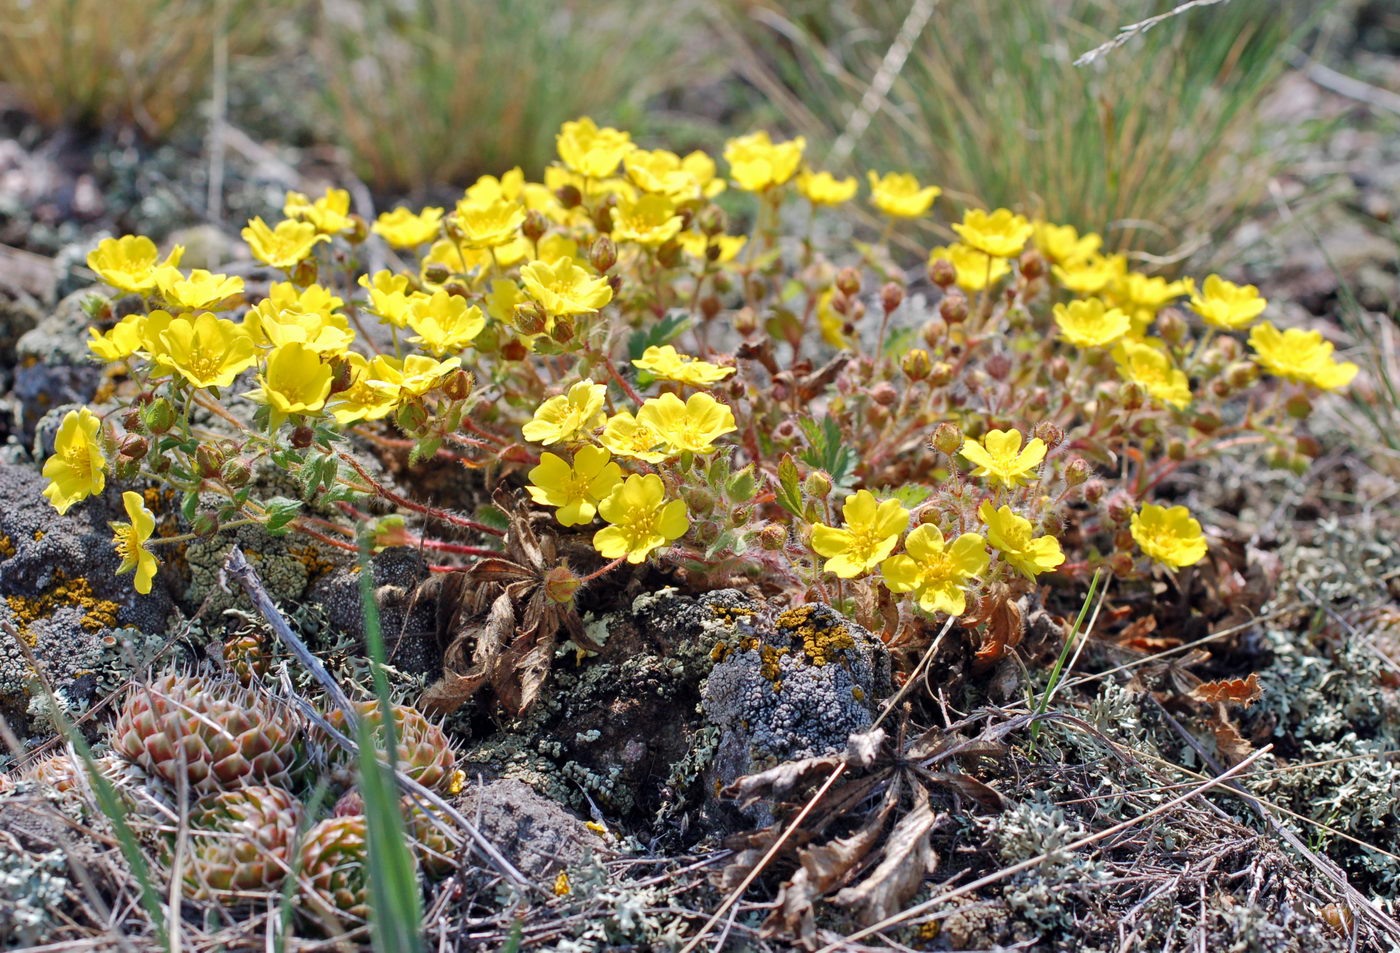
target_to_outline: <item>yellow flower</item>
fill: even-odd
[[[1086,296],[1097,295],[1117,283],[1127,272],[1127,258],[1121,255],[1106,256],[1096,253],[1066,263],[1053,265],[1052,272],[1062,287],[1075,294]]]
[[[713,198],[725,190],[726,184],[723,179],[717,177],[717,167],[713,158],[703,151],[697,150],[686,155],[682,160],[682,168],[692,179],[701,198]]]
[[[1033,228],[1027,219],[1004,208],[1000,208],[991,213],[981,210],[970,210],[964,214],[963,223],[957,223],[952,226],[966,245],[993,256],[1007,258],[1019,255],[1033,232]]]
[[[1225,280],[1216,275],[1206,277],[1202,290],[1191,294],[1190,305],[1208,325],[1228,331],[1243,330],[1262,314],[1267,304],[1254,285],[1241,286]]]
[[[956,284],[966,292],[977,292],[995,283],[1010,273],[1011,269],[1007,261],[959,243],[946,246],[936,247],[930,251],[929,262],[941,258],[953,264],[956,274]]]
[[[502,199],[488,204],[461,202],[456,206],[455,220],[462,233],[465,247],[475,249],[486,249],[507,245],[518,237],[520,227],[526,218],[526,209],[517,202]]]
[[[649,346],[641,358],[632,362],[634,366],[649,372],[658,378],[702,387],[719,382],[735,372],[735,368],[717,365],[700,360],[688,355],[679,354],[673,345]]]
[[[645,192],[675,196],[679,198],[693,197],[697,186],[690,173],[682,167],[682,159],[674,153],[663,149],[652,150],[634,149],[624,156],[623,165],[629,180]]]
[[[832,206],[846,202],[853,198],[858,189],[858,183],[855,177],[837,178],[827,171],[817,172],[805,169],[797,176],[796,185],[798,191],[814,205],[823,206]]]
[[[1098,252],[1102,244],[1102,237],[1095,233],[1088,233],[1081,237],[1073,225],[1057,225],[1042,221],[1034,223],[1032,240],[1036,247],[1052,264],[1063,265],[1081,261]]]
[[[1142,335],[1160,310],[1176,298],[1188,293],[1191,289],[1190,282],[1185,280],[1169,282],[1158,276],[1148,276],[1131,271],[1118,279],[1110,288],[1111,299],[1130,314],[1134,334]]]
[[[420,397],[437,387],[444,377],[460,367],[460,357],[453,357],[439,361],[425,355],[409,354],[401,360],[385,355],[378,355],[369,362],[369,379],[372,384],[382,384],[390,388],[396,396],[396,401],[413,397]]]
[[[268,358],[265,373],[259,376],[259,387],[244,394],[250,399],[268,405],[275,411],[283,415],[313,413],[323,408],[330,393],[333,374],[331,367],[322,361],[319,353],[297,342],[292,342],[273,349]]]
[[[105,333],[99,334],[95,328],[88,327],[89,337],[88,346],[95,356],[104,362],[112,362],[126,358],[142,348],[143,344],[143,326],[146,320],[146,315],[132,314],[122,319]]]
[[[622,472],[618,464],[611,461],[609,451],[597,447],[583,446],[575,453],[572,465],[553,453],[543,452],[540,464],[529,471],[530,485],[526,487],[534,502],[556,507],[556,517],[562,526],[582,525],[592,521],[599,503],[608,497],[621,480]]]
[[[158,260],[158,252],[153,241],[145,236],[126,235],[120,238],[104,238],[87,257],[87,264],[104,282],[120,290],[144,295],[156,288],[156,272],[159,267],[177,267],[184,251],[183,246],[175,246],[163,263]]]
[[[417,214],[402,206],[379,215],[373,227],[374,232],[384,238],[391,247],[398,249],[411,249],[430,241],[439,236],[444,210],[440,207],[427,207]]]
[[[821,335],[828,345],[838,350],[851,350],[851,343],[846,334],[847,318],[832,307],[832,302],[835,294],[834,289],[828,288],[819,295],[817,313]]]
[[[854,578],[874,568],[890,555],[908,523],[910,513],[896,498],[879,502],[869,490],[861,490],[845,499],[842,509],[845,525],[840,528],[822,524],[813,525],[811,540],[813,551],[826,558],[824,569],[842,578]]]
[[[1053,308],[1054,319],[1063,337],[1074,346],[1081,348],[1104,347],[1123,337],[1131,328],[1131,320],[1125,312],[1116,308],[1108,308],[1101,299],[1091,298],[1086,300],[1075,300],[1067,304],[1055,304]]]
[[[343,358],[349,368],[350,382],[348,387],[334,395],[326,407],[341,425],[361,420],[378,420],[388,415],[396,406],[399,393],[398,387],[376,378],[376,371],[369,360],[357,352],[348,352]],[[385,358],[375,358],[381,361]]]
[[[614,239],[621,241],[630,241],[650,247],[657,247],[674,238],[680,232],[683,222],[670,198],[663,194],[649,193],[633,201],[623,201],[611,209]]]
[[[409,339],[440,358],[448,351],[459,350],[467,346],[485,328],[485,317],[478,306],[468,304],[465,298],[439,291],[429,297],[418,297],[411,306],[407,323],[417,334]]]
[[[1014,513],[1008,505],[995,509],[989,499],[980,505],[979,515],[988,528],[987,540],[1000,554],[1003,560],[1029,578],[1054,569],[1063,563],[1065,558],[1057,540],[1051,536],[1034,537],[1030,521]]]
[[[317,243],[330,240],[326,235],[318,234],[315,226],[308,222],[285,220],[278,223],[274,228],[267,225],[259,216],[250,221],[241,234],[256,259],[272,267],[284,270],[290,270],[311,253]]]
[[[693,257],[709,260],[710,248],[717,248],[717,257],[712,260],[719,265],[733,260],[746,243],[747,237],[742,235],[734,236],[723,234],[710,236],[694,231],[684,231],[679,234],[678,241],[685,252]]]
[[[910,533],[905,542],[906,553],[889,557],[881,562],[881,571],[886,587],[895,593],[914,592],[920,607],[929,612],[944,612],[954,616],[962,615],[966,607],[964,587],[969,579],[985,572],[990,560],[983,537],[974,533],[963,533],[948,546],[939,531],[932,525],[925,524],[917,527]]]
[[[1187,375],[1174,366],[1170,357],[1162,346],[1152,343],[1151,338],[1141,342],[1125,338],[1116,345],[1113,354],[1121,375],[1126,379],[1139,385],[1154,399],[1181,409],[1187,406],[1192,397]]]
[[[531,420],[523,425],[522,432],[526,439],[547,445],[585,439],[591,431],[603,424],[602,409],[606,393],[606,384],[596,384],[589,378],[572,385],[567,394],[548,398],[536,410]]]
[[[136,592],[144,595],[150,593],[158,562],[146,545],[154,531],[155,523],[154,515],[145,505],[140,494],[133,491],[126,491],[121,495],[130,523],[114,522],[109,524],[114,533],[113,544],[122,561],[116,572],[117,576],[135,569],[133,584]]]
[[[406,328],[410,309],[418,293],[409,291],[409,277],[383,269],[372,276],[362,274],[357,282],[369,292],[369,310],[391,326],[399,328]]]
[[[941,189],[935,186],[920,187],[919,183],[913,175],[906,173],[888,173],[882,176],[873,171],[868,171],[867,175],[874,205],[884,214],[900,218],[915,218],[926,214],[936,198],[941,194]]]
[[[467,203],[480,205],[491,204],[500,200],[519,201],[525,193],[527,185],[522,169],[518,165],[499,177],[487,174],[479,177],[476,182],[465,190],[464,198]]]
[[[290,309],[310,313],[320,314],[329,319],[344,305],[344,301],[319,284],[313,283],[302,289],[289,281],[271,283],[267,297],[280,309]]]
[[[556,139],[558,154],[568,168],[581,175],[600,179],[611,175],[627,154],[636,148],[628,133],[609,127],[598,127],[589,117],[583,117],[576,121],[564,122]]]
[[[101,425],[100,419],[85,407],[67,413],[61,423],[55,439],[55,452],[44,464],[42,475],[51,482],[42,493],[53,505],[60,515],[65,514],[74,503],[101,492],[105,486],[105,457],[102,452],[98,435]]]
[[[347,190],[337,189],[328,189],[324,196],[313,201],[299,192],[289,191],[284,202],[283,214],[286,218],[310,223],[320,233],[328,236],[342,232],[351,226],[350,210],[350,197]]]
[[[1172,569],[1192,565],[1202,560],[1207,552],[1207,544],[1198,521],[1191,517],[1186,507],[1178,506],[1167,508],[1153,504],[1145,504],[1131,519],[1131,535],[1145,554],[1154,560]]]
[[[637,414],[637,422],[658,434],[674,455],[686,452],[705,454],[717,449],[713,442],[718,438],[737,429],[733,414],[728,406],[717,401],[707,393],[695,393],[684,403],[674,394],[668,394],[645,401]]]
[[[602,445],[617,456],[640,459],[650,463],[661,463],[670,455],[660,435],[645,425],[639,424],[634,416],[628,411],[620,411],[608,419],[599,440]]]
[[[1336,390],[1349,384],[1358,372],[1358,366],[1350,362],[1337,362],[1333,356],[1333,344],[1323,339],[1320,332],[1291,328],[1281,332],[1271,322],[1265,321],[1253,327],[1248,340],[1260,364],[1267,370],[1279,376],[1316,386],[1324,390]]]
[[[229,299],[242,294],[244,290],[244,278],[212,273],[203,269],[193,269],[187,278],[174,266],[163,266],[157,269],[156,278],[161,297],[171,306],[187,310],[221,310],[221,305],[226,306]]]
[[[764,191],[783,184],[793,177],[800,167],[806,140],[801,136],[789,141],[774,143],[766,131],[759,131],[748,135],[727,140],[723,158],[729,163],[732,178],[741,189],[752,192]]]
[[[1019,430],[1013,429],[1008,431],[996,430],[989,431],[981,442],[971,439],[966,440],[959,453],[977,467],[971,474],[975,477],[987,477],[992,483],[1011,488],[1030,483],[1035,477],[1035,472],[1046,456],[1048,447],[1039,437],[1033,437],[1022,450],[1023,436]]]
[[[165,364],[166,345],[162,337],[174,318],[169,312],[157,309],[145,315],[139,326],[141,341],[139,350],[153,363]]]
[[[320,353],[333,354],[346,352],[355,339],[344,315],[318,309],[304,310],[299,306],[301,302],[271,295],[245,314],[243,327],[256,343],[278,347],[292,343],[299,343]]]
[[[604,278],[596,277],[569,259],[560,258],[552,262],[536,261],[521,267],[521,278],[528,294],[541,305],[550,317],[592,313],[607,304],[612,298],[612,290]]]
[[[257,361],[253,338],[240,326],[207,312],[202,312],[192,319],[188,317],[173,318],[160,336],[164,351],[159,356],[160,362],[171,367],[195,387],[228,387],[239,374]]]
[[[653,551],[683,536],[689,527],[686,505],[682,500],[664,501],[665,486],[657,474],[637,475],[633,474],[619,485],[598,505],[598,512],[610,525],[596,532],[593,539],[594,549],[606,559],[626,558],[629,563],[640,564]]]

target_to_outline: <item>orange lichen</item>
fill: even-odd
[[[812,664],[819,667],[838,660],[839,653],[855,648],[854,639],[846,626],[838,622],[832,624],[818,618],[815,606],[804,605],[786,611],[777,617],[777,626],[791,634],[795,640],[800,640],[803,650]]]
[[[13,542],[9,536],[4,534],[0,534],[0,560],[9,559],[14,557],[17,551]]]
[[[7,604],[14,615],[21,633],[26,633],[29,625],[38,620],[49,616],[63,606],[76,606],[85,611],[79,625],[88,632],[95,632],[116,626],[120,603],[97,598],[89,580],[82,577],[70,578],[58,571],[50,588],[35,597],[12,595],[6,597]]]
[[[289,547],[288,553],[307,568],[308,580],[314,580],[328,573],[337,568],[337,563],[326,556],[324,552],[314,546],[309,545],[301,547]]]

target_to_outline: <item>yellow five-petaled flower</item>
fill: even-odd
[[[122,561],[116,572],[120,575],[135,569],[133,584],[139,594],[149,594],[159,562],[146,545],[154,530],[155,522],[154,515],[145,505],[140,494],[128,490],[122,494],[123,505],[130,522],[113,522],[109,524],[114,533],[113,544]]]
[[[897,218],[918,218],[926,213],[942,190],[935,186],[922,187],[913,175],[906,173],[888,173],[882,176],[870,170],[868,176],[873,202],[882,213]]]
[[[539,405],[530,421],[524,424],[521,431],[527,440],[548,445],[582,439],[603,423],[602,409],[606,393],[606,385],[585,379],[573,385],[566,394],[549,398]]]
[[[886,587],[895,593],[913,592],[920,606],[928,612],[940,611],[955,616],[961,615],[966,607],[964,587],[968,580],[984,572],[990,561],[983,536],[973,533],[963,533],[949,545],[935,526],[925,524],[917,527],[907,536],[904,553],[889,557],[880,564]]]
[[[991,430],[982,440],[968,439],[959,452],[976,466],[972,476],[986,478],[1007,488],[1013,488],[1031,482],[1048,449],[1043,440],[1034,437],[1022,448],[1022,434],[1019,430]]]
[[[674,454],[686,453],[707,454],[717,449],[714,440],[737,429],[733,414],[728,406],[717,401],[707,393],[696,393],[683,403],[675,394],[666,394],[645,401],[636,417],[637,423],[656,433]]]
[[[908,523],[909,512],[896,498],[879,502],[869,490],[861,490],[845,499],[842,509],[845,525],[839,528],[820,523],[813,526],[811,544],[814,551],[826,558],[824,569],[842,578],[854,578],[876,567],[891,554]]]
[[[1139,512],[1132,516],[1130,529],[1132,537],[1150,558],[1170,568],[1175,569],[1194,564],[1205,558],[1207,546],[1199,521],[1191,517],[1186,507],[1178,506],[1167,508],[1154,504],[1144,504]]]
[[[1013,512],[1009,506],[994,507],[989,499],[981,504],[978,513],[987,527],[987,540],[1006,563],[1030,578],[1058,567],[1065,559],[1057,539],[1048,535],[1034,537],[1031,521]]]
[[[688,355],[680,354],[673,345],[647,347],[641,358],[633,361],[633,365],[662,379],[704,387],[723,380],[735,372],[735,368],[718,365],[697,359]]]
[[[597,510],[597,505],[609,496],[622,479],[621,469],[606,450],[592,446],[582,446],[575,454],[572,464],[555,454],[546,452],[541,455],[541,463],[529,471],[530,486],[525,487],[536,503],[556,507],[556,517],[562,526],[582,525],[591,522]]]
[[[610,525],[596,532],[593,539],[595,550],[606,559],[626,558],[629,563],[640,564],[655,549],[665,546],[684,535],[690,526],[686,506],[682,500],[666,501],[663,481],[657,474],[637,475],[633,474],[618,486],[598,505],[598,512]]]
[[[1324,390],[1336,390],[1348,385],[1359,371],[1355,363],[1335,361],[1332,343],[1324,340],[1319,331],[1294,328],[1281,331],[1268,321],[1263,321],[1251,330],[1249,342],[1262,366],[1273,373],[1286,378],[1313,385]]]
[[[105,488],[105,459],[98,437],[101,423],[98,417],[84,407],[65,415],[55,438],[55,452],[45,463],[41,474],[51,481],[43,492],[60,514],[65,514],[74,503],[100,492]]]

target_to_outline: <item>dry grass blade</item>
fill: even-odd
[[[1120,28],[1117,34],[1110,40],[1084,53],[1074,60],[1074,66],[1079,67],[1090,65],[1102,56],[1120,47],[1134,38],[1142,35],[1161,23],[1183,14],[1194,8],[1215,5],[1229,0],[1188,0],[1169,11]]]

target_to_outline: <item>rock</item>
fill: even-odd
[[[87,345],[87,329],[91,322],[83,307],[85,301],[94,294],[101,294],[101,288],[91,288],[69,294],[33,327],[18,338],[15,348],[16,367],[13,391],[20,413],[18,429],[25,441],[29,439],[39,418],[57,406],[70,403],[87,404],[95,398],[104,376],[104,366],[93,360]],[[132,296],[119,302],[115,317],[139,306],[139,299]]]
[[[185,249],[180,266],[186,270],[196,268],[216,271],[243,252],[243,246],[218,226],[210,224],[200,224],[174,230],[164,244],[167,248],[179,245]]]
[[[539,794],[529,785],[517,780],[503,779],[479,784],[469,784],[454,804],[519,871],[534,882],[545,883],[560,870],[583,861],[591,850],[601,846],[603,842],[581,819],[552,800]],[[474,863],[489,870],[485,862],[474,856]]]
[[[413,597],[418,585],[430,575],[426,562],[419,551],[410,547],[393,547],[375,554],[371,560],[375,593],[380,612],[380,623],[390,664],[400,671],[434,680],[441,675],[442,652],[437,640],[436,607],[431,600],[414,601]],[[322,605],[333,628],[356,640],[364,639],[363,610],[360,588],[360,570],[356,564],[334,570],[312,586],[309,599]]]

